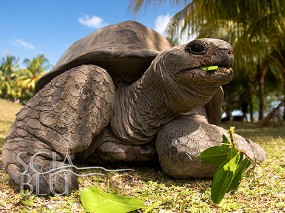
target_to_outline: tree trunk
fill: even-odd
[[[283,80],[284,78],[283,83],[284,81],[283,86],[283,100],[285,100],[285,76],[284,75]],[[285,105],[284,103],[283,112],[283,121],[285,121]]]
[[[259,121],[263,120],[264,118],[264,96],[265,98],[264,89],[264,81],[265,77],[268,67],[266,65],[261,68],[261,67],[260,63],[257,67],[257,75],[259,87]]]
[[[225,109],[226,116],[229,122],[231,121],[231,114],[232,112],[229,105],[227,105]]]
[[[259,119],[260,121],[263,120],[264,116],[264,78],[261,74],[260,76],[259,83]]]
[[[270,120],[271,119],[275,116],[276,116],[277,112],[284,103],[285,101],[284,99],[283,101],[281,101],[277,107],[276,107],[270,112],[268,114],[265,118],[265,119],[260,122],[258,126],[259,127],[261,128],[267,125],[267,124]]]
[[[253,110],[252,95],[252,88],[253,87],[249,86],[249,106],[250,118],[250,122],[253,122],[254,121],[253,114]]]

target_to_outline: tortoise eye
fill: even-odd
[[[187,44],[185,49],[186,51],[196,55],[205,54],[207,50],[207,47],[203,44],[199,42],[195,41],[192,41],[194,42],[189,42],[191,43]]]

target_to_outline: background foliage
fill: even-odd
[[[35,85],[38,79],[44,75],[51,67],[51,66],[48,62],[47,58],[42,54],[32,59],[24,59],[23,63],[27,66],[25,68],[19,67],[19,60],[15,56],[9,55],[1,59],[0,70],[0,98],[7,99],[13,101],[19,101],[23,103],[27,102],[34,94]]]

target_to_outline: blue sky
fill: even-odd
[[[170,17],[181,9],[181,7],[172,7],[167,4],[156,7],[151,7],[142,11],[138,16],[133,16],[128,9],[129,0],[0,0],[1,6],[0,21],[1,19],[0,40],[0,58],[10,54],[20,59],[20,64],[26,58],[32,58],[42,53],[48,58],[50,63],[54,65],[66,49],[73,43],[85,36],[104,26],[128,20],[134,20],[160,32],[163,32]]]

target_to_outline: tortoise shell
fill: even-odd
[[[115,84],[121,82],[126,84],[130,84],[139,79],[147,69],[158,53],[172,47],[171,43],[159,33],[146,27],[141,24],[134,21],[127,21],[102,28],[76,42],[68,48],[59,60],[53,69],[44,76],[36,84],[36,93],[54,78],[67,70],[80,65],[87,64],[93,64],[101,67],[107,70]]]

